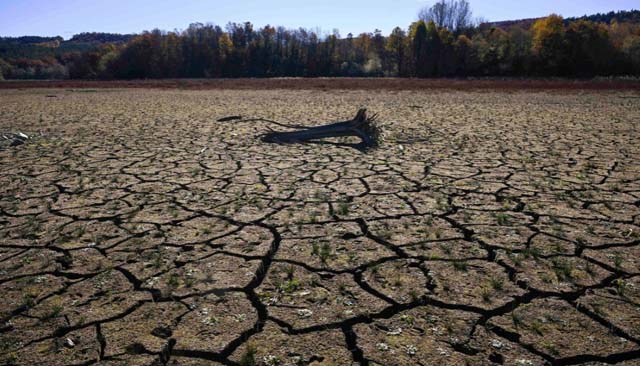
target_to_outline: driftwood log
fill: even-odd
[[[31,137],[21,132],[15,133],[8,132],[4,133],[0,132],[0,151],[4,148],[18,146],[23,144]]]
[[[355,117],[351,120],[314,127],[304,128],[296,131],[282,132],[274,132],[268,133],[262,136],[262,141],[270,143],[299,143],[333,137],[342,137],[349,136],[361,138],[361,143],[355,146],[363,150],[374,148],[381,144],[382,136],[380,127],[375,123],[376,115],[368,117],[365,108],[361,108],[357,113]]]

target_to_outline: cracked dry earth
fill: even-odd
[[[640,100],[633,92],[435,92],[179,90],[3,90],[0,95],[0,130],[17,130],[36,136],[24,145],[0,150],[0,364],[37,365],[558,365],[640,365]],[[312,125],[351,118],[361,104],[378,115],[387,133],[384,147],[365,154],[342,144],[271,145],[256,137],[278,126],[262,121],[215,122],[218,118],[233,115]]]

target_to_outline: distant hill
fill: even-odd
[[[531,27],[536,21],[543,18],[526,18],[528,19],[513,20],[501,21],[484,23],[483,26],[496,27],[494,28],[507,29],[516,26],[527,29]]]
[[[60,36],[54,37],[27,36],[22,36],[20,37],[0,37],[0,42],[11,44],[18,44],[22,45],[27,44],[34,44],[50,42],[57,41],[61,42],[65,40]]]
[[[568,18],[564,20],[567,22],[579,20],[587,20],[600,23],[605,23],[610,24],[614,20],[619,22],[623,22],[640,23],[640,10],[632,10],[628,11],[620,11],[616,12],[612,11],[608,13],[600,13],[593,15],[578,17]]]
[[[632,10],[628,11],[620,11],[616,12],[612,11],[608,13],[600,13],[588,16],[565,18],[566,25],[570,22],[578,20],[587,20],[599,23],[611,24],[615,20],[619,22],[627,22],[640,24],[640,10]],[[523,28],[529,28],[538,20],[543,18],[526,18],[528,19],[510,20],[484,23],[485,26],[507,29],[511,27],[516,26]]]
[[[131,34],[104,33],[90,32],[85,32],[73,36],[68,42],[85,43],[125,43],[131,40],[135,35]]]
[[[90,50],[102,44],[115,43],[127,43],[136,35],[127,34],[99,33],[93,32],[91,33],[82,33],[75,35],[70,39],[66,41],[61,37],[41,37],[35,36],[13,37],[0,37],[0,58],[7,59],[17,59],[21,58],[38,59],[56,56],[69,52],[81,52]]]

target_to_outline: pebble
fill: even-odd
[[[297,315],[300,317],[304,318],[308,318],[312,316],[313,314],[313,312],[311,310],[307,309],[300,309],[298,310],[297,311]]]
[[[396,336],[396,335],[400,335],[402,332],[403,331],[402,328],[395,328],[397,329],[393,329],[387,332],[387,335]]]
[[[406,353],[411,356],[415,355],[417,352],[417,347],[414,345],[408,345],[404,348],[406,349]]]

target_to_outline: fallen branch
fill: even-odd
[[[227,116],[229,117],[224,117],[217,120],[217,122],[224,122],[236,120],[240,120],[244,117],[240,116]]]

